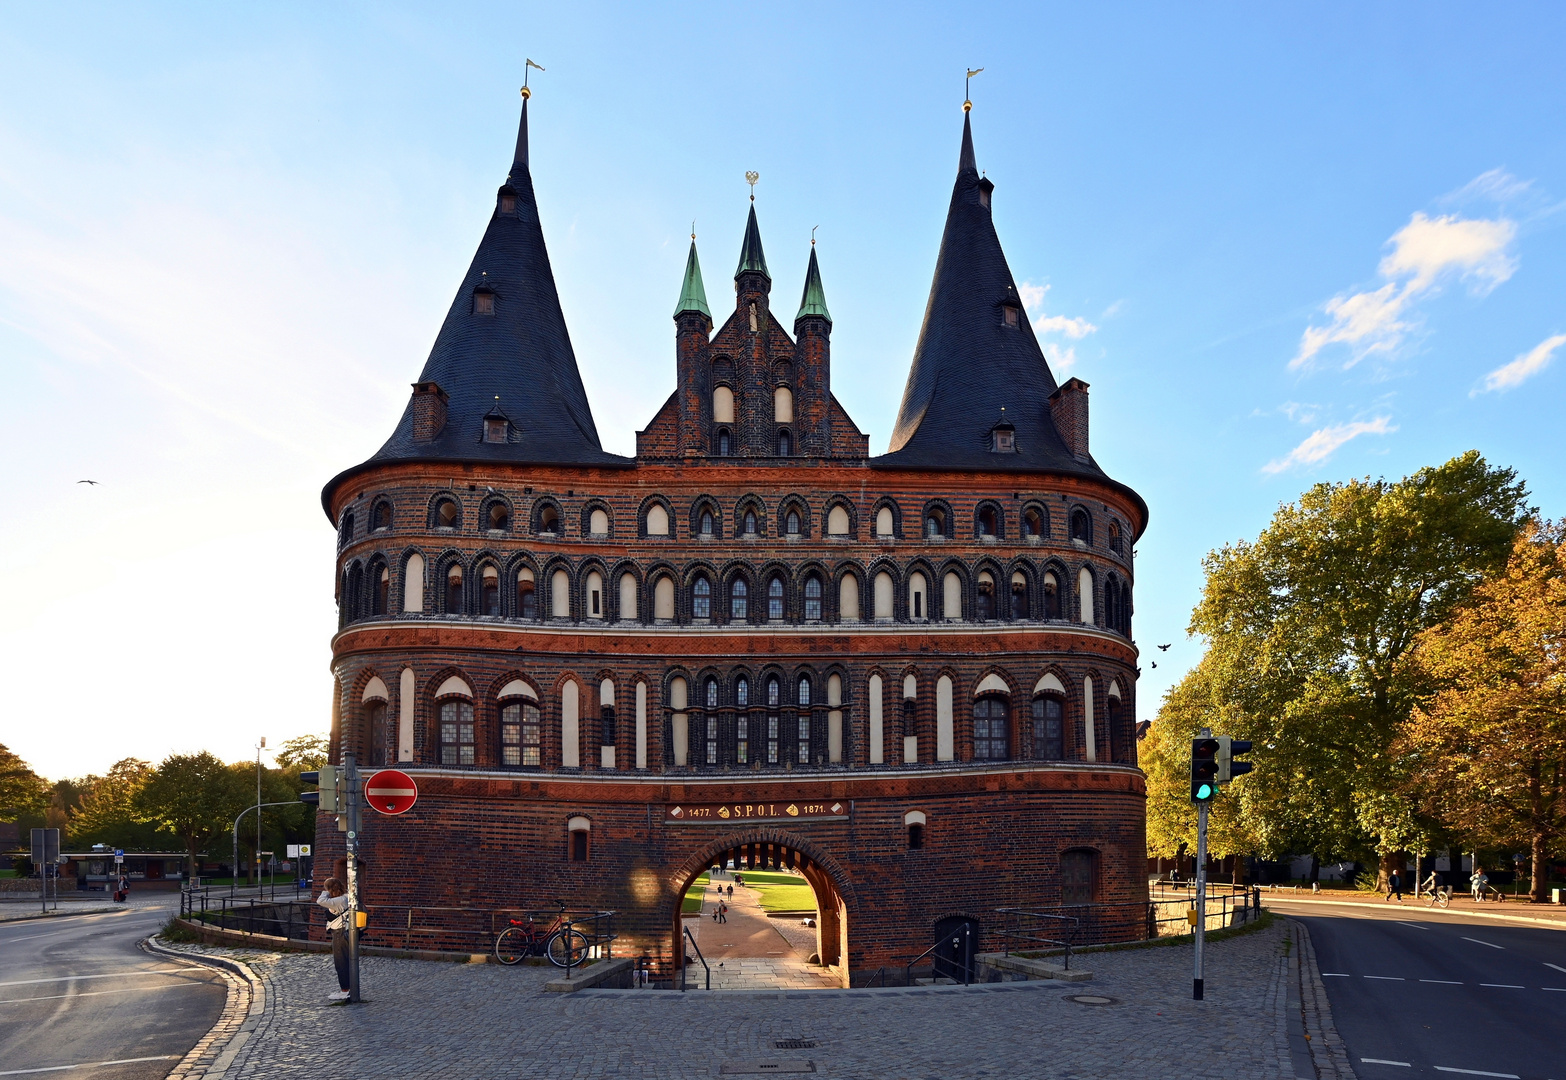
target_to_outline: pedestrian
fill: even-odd
[[[728,908],[726,904],[721,901],[719,902],[717,914],[717,921],[721,923],[726,923],[726,915]]]
[[[729,884],[726,889],[728,899],[733,899],[734,888],[733,884]]]
[[[119,876],[116,888],[115,900],[119,902],[123,902],[128,898],[129,881],[126,875],[122,872]]]
[[[1402,890],[1402,880],[1398,871],[1394,869],[1389,875],[1387,900],[1389,901],[1395,896],[1399,904],[1403,903]]]
[[[1472,898],[1476,902],[1482,902],[1488,881],[1487,875],[1480,869],[1476,867],[1471,879]]]
[[[350,995],[350,963],[348,934],[349,902],[342,879],[334,876],[324,881],[324,889],[316,902],[325,909],[331,917],[326,925],[332,939],[332,955],[340,990],[328,996],[331,1001],[346,1001]]]
[[[1312,882],[1312,890],[1313,894],[1319,894],[1321,890],[1319,879]]]

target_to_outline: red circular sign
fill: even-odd
[[[388,815],[400,814],[411,808],[416,801],[418,793],[415,782],[411,776],[398,770],[382,770],[370,776],[363,786],[366,800],[375,810]]]

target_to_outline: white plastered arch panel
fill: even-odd
[[[460,696],[472,699],[473,695],[472,689],[466,681],[460,677],[453,675],[444,680],[434,694],[437,699],[450,696]]]
[[[580,815],[576,815],[568,818],[567,826],[568,832],[586,832],[591,830],[591,821],[588,817]]]
[[[514,679],[507,683],[499,692],[497,698],[519,697],[525,697],[536,702],[539,698],[534,688],[522,680]]]
[[[1059,678],[1052,673],[1046,673],[1037,682],[1034,689],[1035,694],[1050,692],[1065,696],[1065,689]]]
[[[373,676],[366,685],[361,698],[361,702],[376,700],[389,701],[389,691],[384,681],[379,676]]]
[[[974,698],[987,693],[995,693],[1008,695],[1012,692],[1008,684],[998,675],[992,673],[985,676],[974,689]]]
[[[1118,700],[1122,698],[1122,692],[1118,680],[1112,680],[1108,688],[1106,694],[1107,698]]]
[[[904,822],[905,826],[918,825],[923,825],[927,824],[927,816],[923,811],[913,810],[904,814]]]

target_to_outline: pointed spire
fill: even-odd
[[[529,171],[528,114],[527,108],[530,92],[524,88],[522,93],[523,101],[512,170],[509,179],[518,180]]]
[[[963,131],[958,169],[959,177],[965,172],[977,172],[976,158],[972,139],[969,107],[965,105]]]
[[[821,281],[814,240],[812,244],[800,309],[796,315],[795,322],[810,315],[824,318],[829,325],[832,321],[824,296],[824,289]]]
[[[749,212],[748,220],[738,267],[735,274],[736,279],[746,272],[758,272],[770,282],[770,277],[763,250],[753,200]]]
[[[676,318],[687,312],[698,312],[711,320],[712,316],[707,303],[697,252],[694,233],[693,232],[681,292],[674,315]]]

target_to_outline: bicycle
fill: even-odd
[[[1436,874],[1432,873],[1420,886],[1421,892],[1426,896],[1428,905],[1434,907],[1448,908],[1450,904],[1453,888],[1449,886],[1442,886],[1437,884]]]
[[[494,949],[498,961],[504,965],[514,965],[526,956],[543,954],[557,967],[577,967],[586,959],[590,947],[586,935],[570,926],[565,914],[566,906],[564,900],[557,900],[559,910],[553,922],[540,929],[529,913],[522,919],[508,919],[510,925],[497,936]]]

